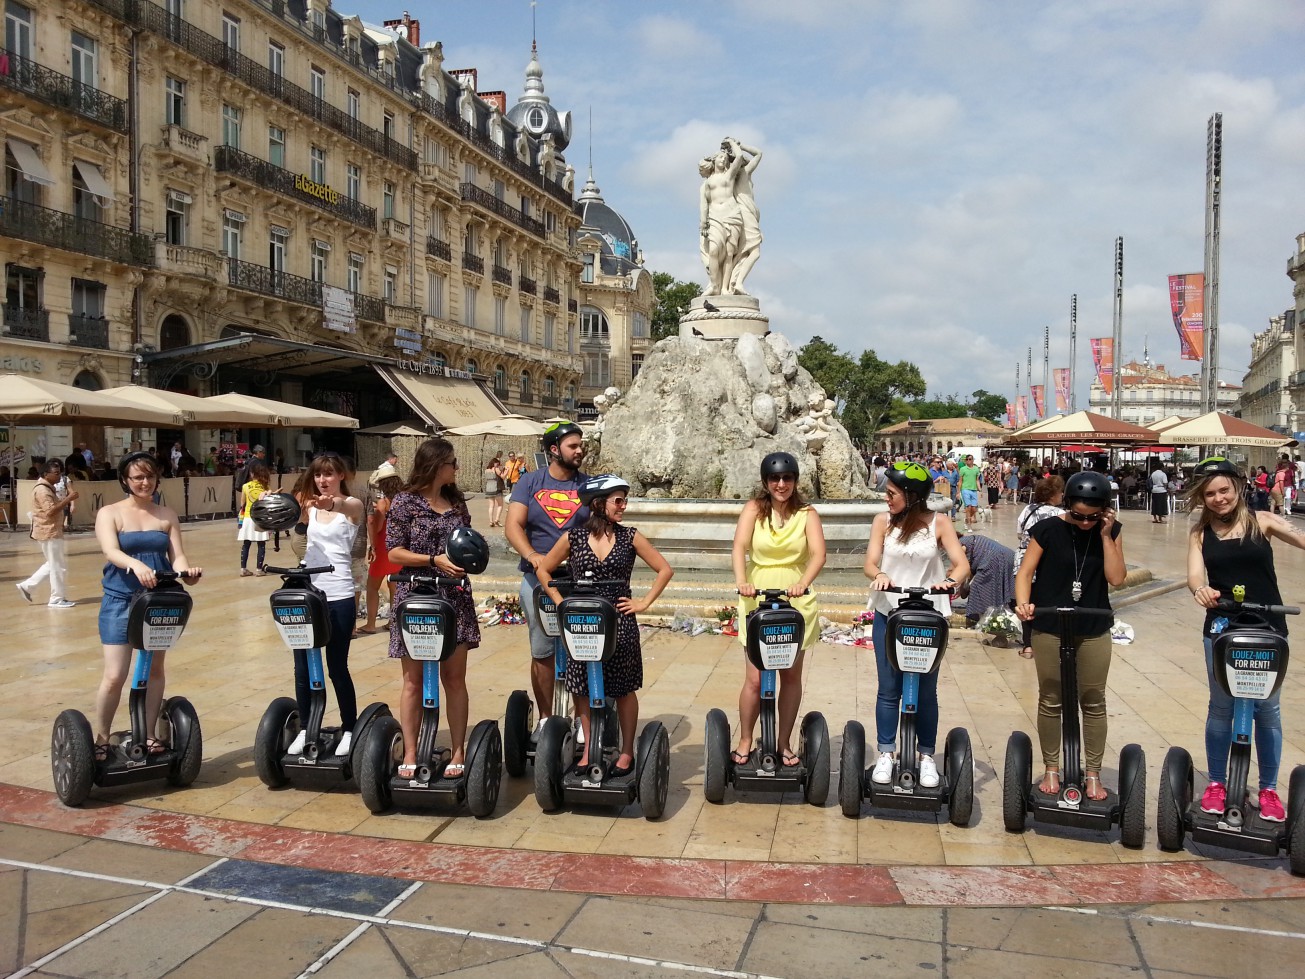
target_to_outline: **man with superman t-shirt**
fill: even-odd
[[[536,570],[556,541],[572,527],[581,525],[588,519],[588,510],[579,503],[579,488],[587,477],[580,470],[584,453],[581,428],[571,422],[562,422],[547,429],[542,440],[542,447],[549,460],[549,465],[523,474],[514,488],[505,521],[505,535],[508,542],[521,557],[519,568],[524,574],[520,588],[521,604],[530,639],[532,689],[536,704],[538,721],[537,732],[552,712],[554,692],[554,640],[543,632],[534,600],[534,592],[538,582]]]

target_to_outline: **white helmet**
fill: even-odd
[[[589,506],[594,499],[607,496],[619,490],[629,491],[631,485],[619,476],[612,474],[604,474],[588,478],[581,486],[578,493],[581,506]]]

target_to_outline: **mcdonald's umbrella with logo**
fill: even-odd
[[[210,399],[167,390],[133,385],[107,389],[101,393],[130,404],[175,411],[182,415],[188,426],[209,428],[230,427],[267,427],[268,412],[264,410],[238,406],[214,404]]]
[[[235,393],[229,393],[201,399],[212,405],[227,407],[238,407],[262,412],[262,420],[251,424],[258,427],[281,428],[337,428],[358,429],[359,421],[353,417],[283,402]]]

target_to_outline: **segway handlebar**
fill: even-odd
[[[184,577],[190,577],[179,572],[170,570],[160,570],[155,572],[156,583],[155,588],[166,586],[178,583]],[[197,575],[194,577],[199,577],[202,575]]]
[[[1064,615],[1084,614],[1107,615],[1111,616],[1115,615],[1115,610],[1098,608],[1075,606],[1034,606],[1034,614],[1058,613]]]
[[[333,565],[329,565],[317,567],[309,567],[302,565],[292,568],[274,567],[266,564],[263,569],[270,573],[285,576],[308,576],[329,573],[335,570]]]
[[[927,587],[919,586],[913,586],[901,587],[892,585],[880,590],[886,593],[894,593],[919,597],[932,594],[951,594],[955,589],[955,584],[942,587],[934,586]]]
[[[385,577],[388,582],[396,584],[411,584],[415,586],[427,585],[456,584],[467,584],[467,577],[463,575],[447,575],[435,568],[419,567],[402,569]]]
[[[626,585],[626,581],[618,579],[572,578],[559,579],[555,577],[550,582],[562,596],[568,596],[579,593],[583,594],[586,590],[600,586],[607,586]]]
[[[1241,611],[1254,612],[1260,612],[1284,615],[1299,615],[1301,611],[1300,607],[1283,605],[1250,603],[1251,602],[1237,602],[1233,600],[1221,598],[1212,608],[1217,611],[1236,613]]]
[[[790,597],[787,589],[775,589],[758,589],[755,596],[760,601],[773,601]],[[802,590],[801,595],[806,595],[810,594],[810,588]],[[736,594],[742,594],[736,588]]]

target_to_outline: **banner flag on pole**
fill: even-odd
[[[1016,426],[1016,409],[1014,403],[1008,402],[1006,405],[1006,410],[1007,426],[1013,428]]]
[[[1204,273],[1192,273],[1168,276],[1172,317],[1179,337],[1181,359],[1199,361],[1203,359],[1204,349]]]
[[[1031,392],[1036,413],[1039,419],[1046,418],[1045,407],[1045,394],[1044,385],[1039,384],[1031,386]]]
[[[1114,378],[1114,360],[1113,337],[1093,338],[1090,342],[1094,364],[1098,380],[1107,395],[1113,394]]]
[[[1016,422],[1017,428],[1023,428],[1028,424],[1027,405],[1027,395],[1018,395],[1016,402]]]
[[[1070,389],[1070,368],[1055,368],[1053,371],[1056,406],[1057,411],[1061,413],[1068,412]]]

